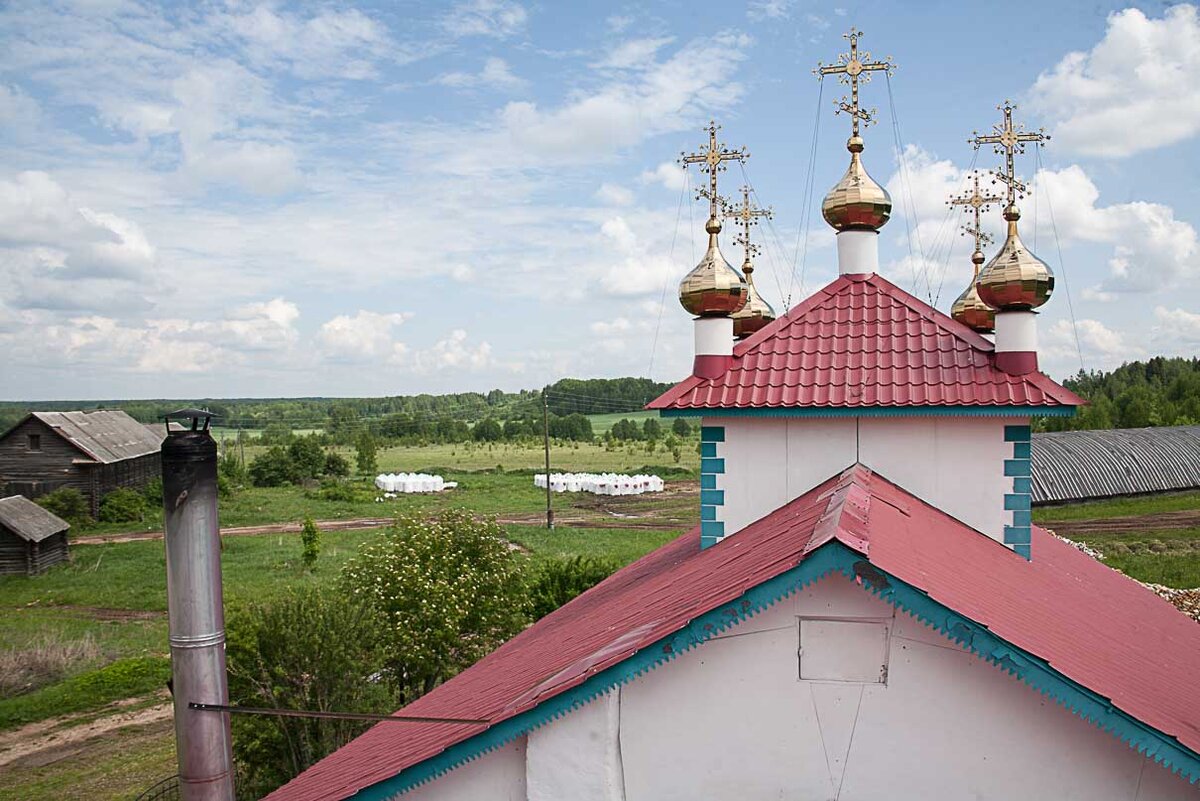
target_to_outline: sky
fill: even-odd
[[[893,194],[893,218],[880,234],[881,274],[945,311],[970,280],[970,242],[955,231],[968,216],[947,210],[946,198],[965,188],[970,169],[997,168],[999,158],[966,142],[1001,119],[996,105],[1011,97],[1017,121],[1052,134],[1045,148],[1018,157],[1017,171],[1029,184],[1021,226],[1026,243],[1055,270],[1059,284],[1039,318],[1042,369],[1057,378],[1153,355],[1195,355],[1200,349],[1200,13],[1191,5],[1044,2],[808,3],[797,0],[588,4],[503,0],[361,3],[220,2],[161,5],[122,0],[15,2],[0,8],[0,399],[354,396],[533,388],[563,377],[647,376],[677,381],[691,369],[692,324],[675,297],[678,282],[702,254],[706,208],[691,198],[699,176],[682,173],[675,160],[705,144],[708,120],[722,124],[721,139],[751,156],[721,175],[720,193],[736,196],[746,184],[775,217],[758,227],[757,286],[779,313],[836,276],[834,236],[819,214],[820,199],[846,169],[849,122],[833,110],[845,87],[812,76],[816,63],[836,61],[851,25],[864,31],[861,47],[897,63],[895,74],[863,86],[863,105],[878,108],[878,123],[864,130],[866,168]],[[727,228],[721,246],[731,264],[742,260]],[[1002,221],[994,207],[984,225],[998,235]]]

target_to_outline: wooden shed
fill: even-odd
[[[34,498],[63,487],[75,487],[88,498],[91,514],[95,516],[104,495],[122,486],[141,490],[153,479],[161,476],[160,450],[165,428],[144,426],[119,409],[87,412],[33,412],[0,436],[0,496],[19,495]]]
[[[68,560],[68,523],[52,513],[22,496],[18,495],[0,499],[0,574],[21,574],[32,575],[43,571],[52,565]]]

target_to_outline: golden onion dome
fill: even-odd
[[[752,276],[754,269],[752,262],[748,259],[743,264],[742,270],[748,289],[748,298],[744,307],[732,315],[734,326],[734,336],[739,339],[746,338],[759,330],[776,318],[776,314],[774,310],[758,291],[754,284]]]
[[[951,311],[952,318],[975,331],[982,334],[994,332],[995,310],[981,300],[976,286],[985,257],[981,251],[975,250],[972,255],[972,261],[974,265],[974,275],[969,285],[952,304]]]
[[[851,154],[850,164],[846,172],[836,185],[825,196],[822,206],[822,214],[827,223],[839,231],[852,230],[879,230],[890,218],[892,203],[889,193],[869,176],[862,163],[860,155],[864,148],[863,138],[856,135],[847,140],[847,148]]]
[[[714,216],[708,219],[705,228],[709,236],[708,248],[700,263],[682,279],[679,290],[679,300],[686,311],[697,316],[726,316],[739,311],[747,304],[749,287],[739,272],[726,262],[719,249],[717,236],[721,230],[721,222]]]
[[[1021,214],[1013,203],[1004,210],[1004,217],[1008,223],[1006,239],[999,251],[981,272],[976,283],[979,296],[985,303],[998,310],[1030,310],[1041,306],[1048,300],[1053,290],[1055,279],[1050,267],[1029,251],[1020,239],[1017,226]]]

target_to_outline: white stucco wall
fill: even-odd
[[[1197,789],[1012,678],[839,576],[828,578],[601,699],[530,734],[528,750],[517,748],[490,763],[487,757],[441,779],[446,792],[412,797],[446,799],[519,798],[528,786],[528,799],[602,799],[606,801],[653,801],[734,798],[744,801],[835,799],[1061,799],[1139,801],[1197,798]],[[827,680],[801,680],[801,666],[807,653]],[[870,636],[830,636],[856,626],[864,633],[887,632],[881,645]],[[522,773],[512,761],[523,753],[527,763]],[[886,675],[872,668],[886,658]],[[474,770],[467,784],[455,774]],[[840,674],[868,680],[836,680]]]
[[[728,536],[859,461],[915,495],[1000,542],[1009,516],[1004,509],[1004,495],[1012,491],[1012,479],[1004,476],[1004,460],[1013,458],[1013,444],[1004,440],[1004,425],[1028,424],[1026,418],[900,417],[896,418],[705,418],[704,425],[725,427],[725,439],[717,451],[725,461],[725,473],[717,477],[717,487],[724,490],[724,505],[716,511]]]
[[[527,801],[525,773],[526,737],[520,737],[512,742],[461,766],[426,784],[416,788],[404,794],[406,801],[486,801]]]

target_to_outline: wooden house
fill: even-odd
[[[161,475],[160,448],[166,430],[143,425],[121,410],[87,412],[33,412],[0,436],[0,496],[21,495],[33,498],[64,487],[76,488],[88,498],[91,515],[96,516],[103,495],[122,487],[140,489]]]
[[[21,574],[32,575],[43,571],[54,564],[65,561],[68,557],[67,522],[21,495],[0,498],[0,574]]]

